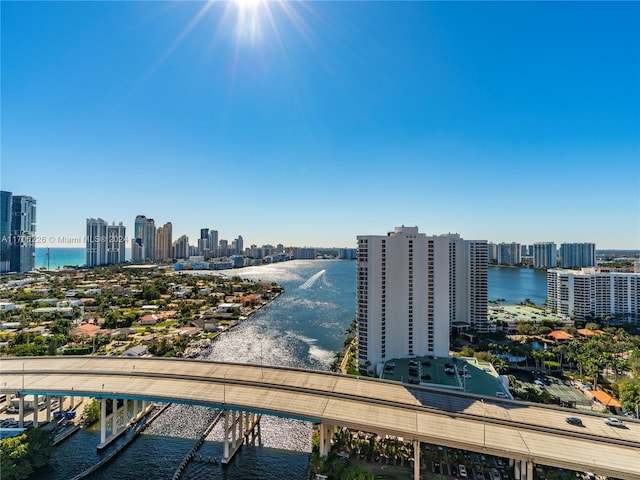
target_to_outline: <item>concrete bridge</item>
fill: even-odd
[[[332,430],[338,426],[384,435],[395,435],[412,442],[417,452],[423,442],[506,457],[512,460],[517,478],[532,480],[534,463],[632,480],[640,480],[640,422],[627,419],[625,429],[607,426],[602,415],[580,412],[584,427],[569,425],[564,418],[577,415],[575,411],[536,404],[485,397],[371,379],[315,371],[254,365],[218,363],[198,360],[110,357],[30,357],[26,358],[3,358],[0,362],[0,393],[32,394],[54,396],[64,395],[166,402],[211,406],[230,410],[297,418],[320,424],[320,454],[328,454]],[[414,476],[419,477],[419,460],[414,465]]]

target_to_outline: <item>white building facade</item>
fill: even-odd
[[[389,359],[431,355],[447,357],[449,350],[449,338],[451,327],[470,328],[485,332],[487,327],[487,241],[465,241],[456,234],[429,236],[418,232],[418,228],[402,226],[386,235],[358,236],[357,291],[358,353],[359,368],[363,374],[375,373],[376,365]]]
[[[86,265],[89,267],[93,267],[107,264],[107,222],[100,218],[86,218]]]
[[[86,218],[86,266],[91,267],[112,264],[125,263],[126,227],[120,222],[117,226],[114,221],[111,226],[101,218]]]
[[[547,306],[561,314],[582,321],[603,316],[632,316],[637,318],[640,314],[640,273],[612,272],[601,272],[594,268],[584,268],[580,270],[552,269],[547,271],[548,291]]]
[[[116,225],[114,221],[112,224],[107,226],[107,264],[115,264],[124,263],[126,260],[126,228],[121,221]]]

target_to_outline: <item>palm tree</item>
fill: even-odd
[[[556,358],[560,366],[561,371],[563,367],[563,362],[565,353],[567,352],[567,348],[566,345],[562,344],[557,344],[552,348],[552,352],[556,355]]]

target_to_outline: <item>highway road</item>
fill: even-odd
[[[113,397],[216,406],[298,418],[380,434],[397,435],[407,441],[415,440],[579,471],[588,471],[617,478],[640,480],[640,422],[627,420],[625,428],[610,427],[604,423],[604,416],[535,404],[465,394],[372,379],[321,372],[255,365],[229,364],[197,360],[111,357],[31,357],[27,358],[3,358],[0,362],[0,393],[10,393],[89,396],[103,398]],[[570,425],[564,420],[568,416],[580,416],[584,427]]]

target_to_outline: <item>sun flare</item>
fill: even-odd
[[[237,8],[242,11],[250,11],[258,9],[263,4],[267,2],[264,0],[233,0]]]
[[[233,0],[237,11],[235,33],[238,40],[243,40],[248,41],[253,44],[262,36],[262,27],[261,20],[270,13],[266,0]]]

